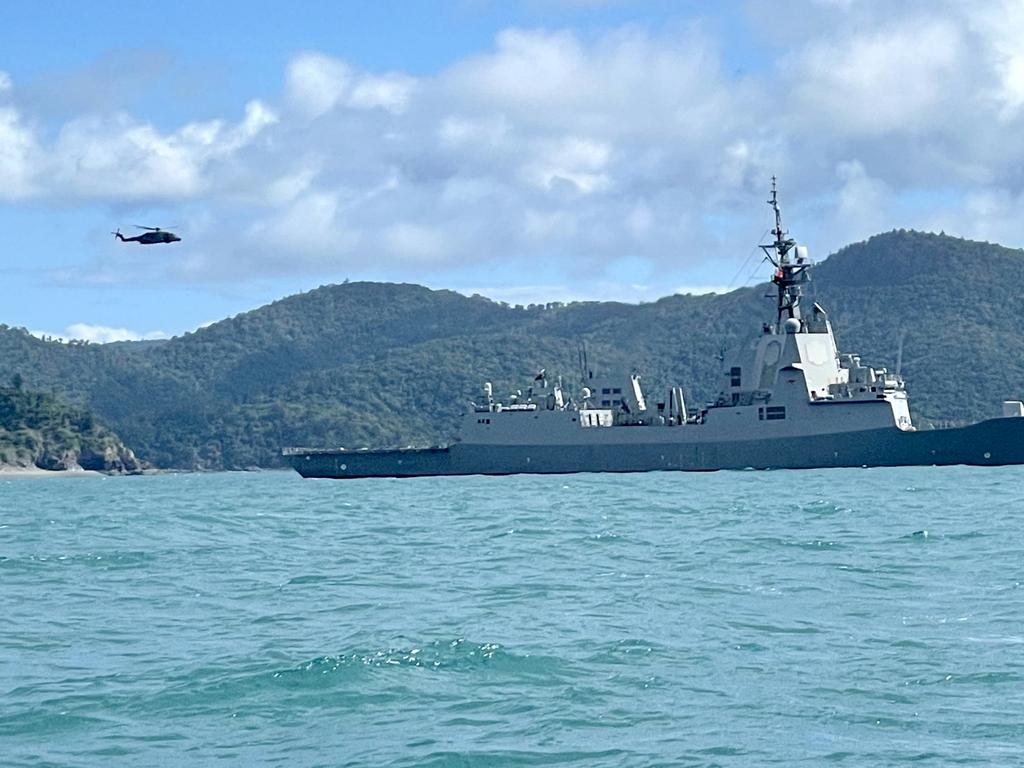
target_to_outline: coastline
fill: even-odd
[[[22,467],[7,465],[0,465],[0,480],[19,478],[54,478],[87,477],[104,477],[103,473],[97,471],[80,469],[76,470],[46,470],[36,467]]]

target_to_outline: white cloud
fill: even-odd
[[[6,92],[11,90],[12,86],[12,81],[8,73],[0,69],[0,93]]]
[[[0,107],[0,199],[15,200],[31,196],[35,190],[33,178],[41,158],[40,150],[31,129],[24,122],[20,114],[13,107]]]
[[[279,121],[278,115],[259,100],[252,100],[245,105],[245,117],[241,123],[222,132],[218,130],[205,144],[210,150],[211,156],[217,157],[231,154],[248,145],[265,129]]]
[[[452,255],[452,245],[449,237],[441,228],[408,222],[398,222],[386,228],[382,234],[381,240],[387,252],[399,259],[404,260],[435,262],[446,258]]]
[[[233,126],[219,120],[189,123],[172,133],[164,134],[151,124],[140,122],[123,113],[107,117],[90,116],[73,120],[63,127],[52,151],[45,176],[41,180],[49,185],[55,194],[124,201],[134,199],[176,199],[192,197],[216,185],[212,172],[214,165],[250,144],[260,132],[277,120],[276,115],[259,101],[247,103],[244,120]]]
[[[567,211],[562,210],[548,211],[532,209],[528,209],[524,212],[523,231],[526,237],[536,243],[549,243],[572,238],[577,233],[579,222],[575,215]]]
[[[448,147],[459,149],[483,145],[490,147],[497,147],[507,140],[510,130],[510,125],[505,115],[496,115],[481,119],[469,119],[453,115],[442,119],[438,131],[438,135],[442,144]]]
[[[184,199],[217,188],[219,180],[216,166],[253,143],[257,136],[278,119],[261,101],[247,103],[243,120],[233,126],[221,120],[188,123],[172,133],[163,133],[154,126],[123,113],[81,116],[64,124],[52,145],[45,146],[17,108],[0,106],[0,199],[17,200],[33,197],[62,201],[98,199],[119,203],[132,200]]]
[[[944,111],[953,108],[961,94],[960,75],[966,65],[963,41],[956,27],[947,22],[915,18],[863,34],[831,36],[810,42],[787,63],[795,89],[796,100],[791,117],[828,131],[833,138],[836,133],[876,136],[897,132],[917,132],[945,119]]]
[[[402,73],[390,73],[382,75],[369,75],[356,72],[347,62],[318,53],[305,53],[294,58],[288,66],[287,79],[287,97],[295,107],[309,117],[318,117],[338,106],[345,106],[356,109],[367,109],[380,108],[393,112],[402,112],[416,83],[415,79]]]
[[[1000,187],[987,187],[967,192],[956,206],[942,206],[929,211],[922,227],[934,231],[943,230],[947,233],[979,240],[993,242],[1019,247],[1022,243],[1020,222],[1024,219],[1024,192]]]
[[[365,109],[380,108],[394,112],[400,112],[404,110],[416,81],[411,77],[398,73],[394,73],[381,76],[368,76],[361,79],[354,85],[348,104],[355,108]]]
[[[197,151],[210,142],[220,126],[214,124],[185,126],[176,137],[162,135],[151,125],[138,122],[126,115],[119,115],[112,118],[88,117],[75,120],[64,127],[58,139],[53,157],[53,180],[62,188],[85,197],[152,198],[180,198],[196,194],[201,188],[201,169]]]
[[[588,70],[583,47],[574,35],[568,32],[541,33],[512,29],[498,34],[495,52],[475,57],[456,65],[446,75],[454,91],[476,105],[498,104],[506,108],[523,108],[538,109],[560,103],[576,101],[589,95],[578,87],[587,83],[595,73]]]
[[[323,55],[310,53],[301,55],[292,60],[288,67],[287,78],[287,94],[294,105],[311,116],[318,116],[328,111],[343,98],[349,89],[353,77],[351,69],[345,62]]]
[[[308,190],[316,175],[317,171],[314,167],[303,167],[290,172],[269,182],[265,198],[270,205],[281,206],[291,203],[301,194]]]
[[[675,287],[651,283],[626,283],[608,280],[594,280],[565,285],[560,283],[521,284],[510,286],[497,286],[460,288],[459,292],[465,295],[482,295],[494,301],[516,305],[545,304],[553,302],[570,303],[574,302],[603,301],[651,302],[670,294],[704,295],[714,293],[724,293],[734,289],[718,285],[686,285]]]
[[[32,334],[40,338],[58,339],[66,342],[76,340],[102,344],[121,341],[131,341],[165,339],[170,337],[162,331],[154,331],[142,333],[125,328],[110,327],[83,323],[76,323],[68,326],[63,332],[32,331]]]
[[[337,228],[338,200],[336,196],[322,192],[303,195],[299,197],[268,225],[258,225],[254,231],[258,237],[270,236],[278,247],[292,245],[300,248],[319,250],[328,245]]]
[[[857,241],[865,239],[882,230],[895,227],[897,223],[892,221],[893,198],[891,190],[883,181],[869,176],[863,164],[858,160],[839,162],[835,173],[840,182],[837,203],[829,228],[845,241]]]
[[[1000,106],[1000,117],[1005,120],[1015,118],[1024,106],[1024,6],[1011,0],[1000,1],[977,5],[966,20],[983,44],[977,50],[983,61],[987,60],[996,76],[984,92]]]
[[[787,4],[752,0],[749,13],[778,15],[777,23],[751,27],[754,36],[788,32],[762,70],[744,74],[726,61],[714,24],[680,23],[656,34],[633,26],[585,37],[569,31],[509,29],[498,34],[491,49],[454,62],[430,77],[368,70],[322,52],[300,52],[288,63],[282,94],[248,104],[243,117],[196,120],[168,129],[123,112],[91,111],[66,121],[51,139],[26,106],[0,106],[0,197],[17,200],[33,195],[56,205],[98,200],[118,206],[155,200],[204,214],[181,222],[187,239],[166,264],[117,264],[116,279],[146,281],[157,273],[188,281],[238,280],[299,272],[329,279],[344,275],[468,285],[493,284],[491,274],[537,287],[568,286],[559,296],[612,292],[614,264],[645,264],[657,279],[627,282],[669,286],[702,283],[691,272],[732,274],[768,221],[764,197],[770,175],[779,174],[788,225],[820,255],[847,242],[893,226],[930,227],[1017,244],[1024,241],[1024,175],[1024,7],[1010,2],[973,7],[953,3],[826,0]],[[99,252],[93,272],[111,275],[109,250]],[[623,295],[644,295],[639,288],[621,285]],[[227,219],[233,237],[225,239],[219,221]]]
[[[606,189],[610,182],[609,176],[602,171],[607,165],[611,149],[607,143],[578,137],[567,137],[554,142],[546,142],[532,161],[523,168],[524,177],[530,183],[548,190],[560,182],[569,182],[578,191],[585,194]]]

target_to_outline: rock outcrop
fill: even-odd
[[[0,465],[22,468],[34,467],[50,471],[75,470],[91,470],[114,474],[130,474],[142,472],[145,466],[115,434],[98,423],[90,412],[64,404],[51,395],[21,390],[20,385],[9,388],[0,388]]]

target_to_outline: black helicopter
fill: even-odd
[[[137,242],[142,245],[161,243],[170,243],[182,240],[181,238],[172,232],[164,230],[158,227],[150,227],[134,225],[137,229],[148,230],[145,232],[133,237],[126,237],[118,230],[112,233],[117,238],[123,242]]]

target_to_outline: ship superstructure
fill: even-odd
[[[762,433],[775,436],[894,427],[903,430],[913,430],[904,383],[901,376],[863,365],[857,355],[839,354],[827,312],[817,303],[804,313],[802,285],[809,280],[810,261],[805,247],[797,245],[783,229],[774,177],[770,201],[775,219],[774,242],[761,246],[774,270],[772,279],[777,291],[776,321],[763,324],[760,335],[748,346],[725,357],[718,398],[699,409],[687,409],[682,387],[672,387],[662,402],[649,409],[637,374],[621,374],[596,378],[593,371],[585,370],[578,399],[567,398],[559,382],[550,387],[542,371],[524,397],[520,390],[506,403],[494,401],[490,383],[483,384],[483,401],[467,414],[461,428],[461,443],[484,444],[533,441],[538,433],[567,435],[582,429],[630,427],[686,427],[687,439],[738,438]]]

